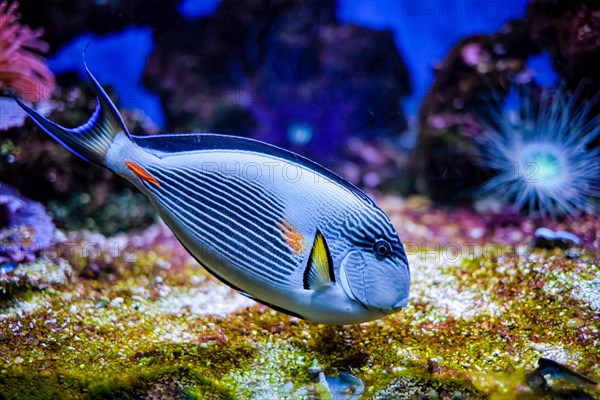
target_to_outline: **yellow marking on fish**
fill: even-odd
[[[306,242],[304,236],[296,228],[291,225],[289,221],[286,220],[279,224],[279,228],[282,230],[284,239],[288,245],[292,250],[294,255],[305,252],[306,246]]]
[[[157,186],[161,186],[158,180],[151,175],[141,167],[135,163],[128,161],[125,162],[125,163],[127,167],[139,177],[139,178]]]
[[[329,285],[335,281],[331,256],[324,237],[321,232],[317,230],[314,243],[311,252],[308,264],[304,274],[304,289],[318,290]]]

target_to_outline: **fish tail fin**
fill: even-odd
[[[99,83],[89,70],[84,56],[85,69],[96,90],[98,104],[91,118],[84,124],[78,127],[70,129],[53,122],[43,116],[26,104],[14,94],[8,93],[17,103],[34,121],[38,126],[73,153],[85,160],[101,166],[105,166],[106,155],[110,146],[117,135],[123,133],[129,137],[131,137],[117,109]]]

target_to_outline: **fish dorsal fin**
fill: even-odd
[[[300,155],[285,149],[250,138],[220,134],[198,133],[189,133],[187,134],[166,134],[141,136],[137,135],[130,135],[134,142],[139,146],[151,152],[160,158],[171,156],[180,153],[211,150],[229,150],[259,153],[282,159],[288,162],[301,165],[322,175],[327,179],[342,186],[369,204],[373,203],[371,199],[359,189],[333,172],[314,162]]]
[[[325,239],[321,232],[317,230],[312,248],[304,275],[304,289],[311,290],[317,290],[330,284],[335,282],[332,259]]]

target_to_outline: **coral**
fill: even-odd
[[[22,291],[34,289],[38,290],[53,286],[65,284],[72,274],[72,267],[63,259],[59,258],[54,250],[55,246],[61,239],[51,219],[42,205],[20,195],[17,190],[0,182],[0,298]]]
[[[563,1],[532,0],[528,5],[526,22],[529,28],[531,38],[541,47],[548,50],[551,56],[555,69],[567,84],[567,88],[574,91],[583,79],[591,84],[587,88],[592,95],[600,91],[600,76],[598,72],[600,66],[600,3],[591,0]]]
[[[471,201],[477,197],[477,188],[493,176],[493,170],[482,168],[478,160],[482,156],[481,149],[475,142],[486,130],[478,117],[478,108],[500,93],[504,96],[511,82],[527,85],[536,78],[536,64],[530,62],[548,54],[559,77],[565,84],[565,89],[572,93],[579,92],[579,102],[593,98],[600,90],[600,78],[597,72],[600,68],[600,57],[598,43],[600,20],[600,3],[593,1],[557,1],[535,0],[528,3],[527,16],[524,21],[511,21],[496,34],[471,36],[460,41],[436,68],[435,81],[422,103],[419,116],[420,128],[415,158],[416,186],[420,192],[429,195],[435,200],[446,202]],[[590,116],[597,115],[600,110],[600,103],[596,103],[587,109]],[[589,145],[594,148],[598,147],[600,140],[598,135]],[[571,115],[576,118],[581,115],[571,108]]]
[[[549,220],[544,226],[556,232],[570,232],[578,238],[572,249],[534,247],[538,222],[509,208],[489,212],[464,208],[441,208],[422,197],[404,198],[374,195],[393,221],[404,243],[412,267],[411,303],[400,313],[366,324],[339,327],[314,325],[255,303],[205,273],[163,224],[146,227],[146,200],[133,196],[129,187],[102,170],[82,163],[27,124],[22,131],[10,130],[0,140],[0,180],[18,184],[25,196],[43,198],[62,225],[102,229],[104,235],[89,231],[68,232],[64,241],[16,267],[0,266],[0,287],[9,293],[0,297],[0,397],[9,399],[34,398],[313,399],[332,397],[462,399],[531,399],[539,397],[528,381],[540,358],[548,358],[598,382],[600,357],[598,351],[600,219],[597,214],[582,215],[576,220]],[[404,78],[385,81],[389,64],[400,77],[404,66],[390,46],[391,34],[343,25],[336,20],[334,3],[291,0],[249,0],[240,14],[238,1],[222,0],[214,15],[189,22],[171,18],[175,3],[156,1],[156,10],[164,10],[162,25],[181,22],[181,29],[161,37],[165,30],[157,29],[157,49],[146,71],[146,80],[159,90],[169,111],[171,128],[241,133],[249,131],[304,152],[327,158],[332,150],[306,148],[305,138],[322,138],[318,125],[349,146],[342,150],[349,160],[339,166],[356,182],[367,187],[398,184],[394,172],[404,161],[387,140],[370,141],[377,132],[392,136],[405,123],[396,102],[406,91]],[[514,23],[496,35],[473,37],[459,44],[438,70],[438,80],[422,109],[421,159],[442,172],[459,158],[474,169],[446,170],[456,179],[449,185],[431,180],[424,184],[443,198],[482,183],[488,176],[475,176],[487,126],[477,119],[473,106],[513,78],[527,81],[526,58],[538,50],[521,24]],[[140,9],[139,20],[153,23],[141,2],[100,1],[72,4],[51,0],[47,8],[28,1],[38,17],[66,27],[53,37],[57,44],[89,24],[92,31],[120,28],[133,15],[114,11]],[[58,97],[49,110],[58,122],[74,127],[90,116],[96,102],[85,85],[76,84]],[[373,101],[374,122],[352,110]],[[278,116],[275,109],[293,89],[296,94]],[[397,98],[377,103],[377,95],[389,90]],[[125,112],[142,130],[143,116]],[[600,387],[589,387],[590,397],[600,396]],[[327,113],[343,115],[339,125]],[[146,228],[139,233],[122,233],[131,228]],[[352,62],[359,62],[351,73],[344,72]],[[320,103],[318,93],[335,104]],[[305,111],[310,114],[309,120],[297,120]],[[70,11],[82,18],[64,18]],[[56,11],[62,18],[46,18]]]
[[[31,261],[35,260],[35,254],[51,246],[55,241],[55,227],[50,218],[41,204],[27,199],[22,196],[13,188],[0,182],[0,264],[9,263],[17,263],[25,261]]]
[[[537,212],[543,217],[576,216],[582,213],[595,214],[599,211],[598,201],[600,197],[600,148],[591,148],[590,144],[600,136],[600,115],[595,116],[591,111],[595,101],[582,102],[578,92],[572,94],[560,89],[543,91],[537,100],[534,91],[525,87],[513,88],[506,95],[502,106],[491,112],[490,118],[485,123],[485,132],[476,138],[482,153],[482,168],[494,171],[495,175],[483,186],[483,191],[489,195],[506,199],[515,203],[518,208],[528,208],[530,213]]]
[[[23,195],[46,205],[56,224],[61,228],[97,230],[109,235],[122,231],[146,227],[155,221],[155,211],[143,195],[133,188],[125,181],[107,170],[85,162],[65,149],[37,127],[33,122],[27,121],[22,128],[16,128],[3,132],[0,138],[0,180],[18,188]],[[42,111],[52,119],[66,126],[77,126],[86,121],[92,114],[96,105],[95,95],[88,83],[78,83],[74,85],[65,85],[65,90],[57,93],[52,102]],[[124,110],[123,116],[133,133],[141,133],[148,122],[142,112]]]
[[[454,203],[473,199],[474,190],[489,178],[489,171],[482,170],[477,161],[479,150],[473,139],[483,133],[483,128],[475,116],[474,109],[492,92],[499,92],[512,79],[531,79],[532,73],[527,70],[526,63],[527,57],[538,52],[539,48],[530,39],[524,22],[512,21],[497,33],[492,35],[477,35],[462,39],[436,68],[435,81],[424,99],[419,112],[420,129],[414,159],[417,191],[431,196],[433,200],[449,203]]]
[[[46,53],[50,47],[40,39],[43,33],[42,29],[33,30],[19,23],[20,16],[17,14],[18,2],[10,3],[4,0],[0,4],[0,81],[4,88],[8,88],[24,99],[30,101],[48,100],[54,88],[55,82],[54,77],[42,59],[37,53]]]

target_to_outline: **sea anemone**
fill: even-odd
[[[0,4],[0,88],[8,88],[27,101],[48,100],[55,86],[55,80],[53,74],[48,68],[43,59],[38,53],[46,53],[49,48],[48,44],[40,39],[43,33],[43,29],[32,29],[19,23],[20,16],[17,12],[18,5],[17,1],[11,4],[4,0]]]
[[[575,93],[570,93],[560,86],[557,90],[543,89],[538,97],[531,87],[512,87],[502,102],[495,102],[497,106],[480,115],[486,129],[479,142],[482,155],[482,165],[496,174],[482,186],[482,193],[513,202],[520,209],[527,208],[531,214],[536,213],[543,218],[551,217],[576,216],[583,213],[594,214],[598,212],[598,199],[600,195],[600,152],[597,141],[600,135],[600,115],[594,116],[593,108],[597,103],[597,96],[591,100],[581,99],[582,84]]]

